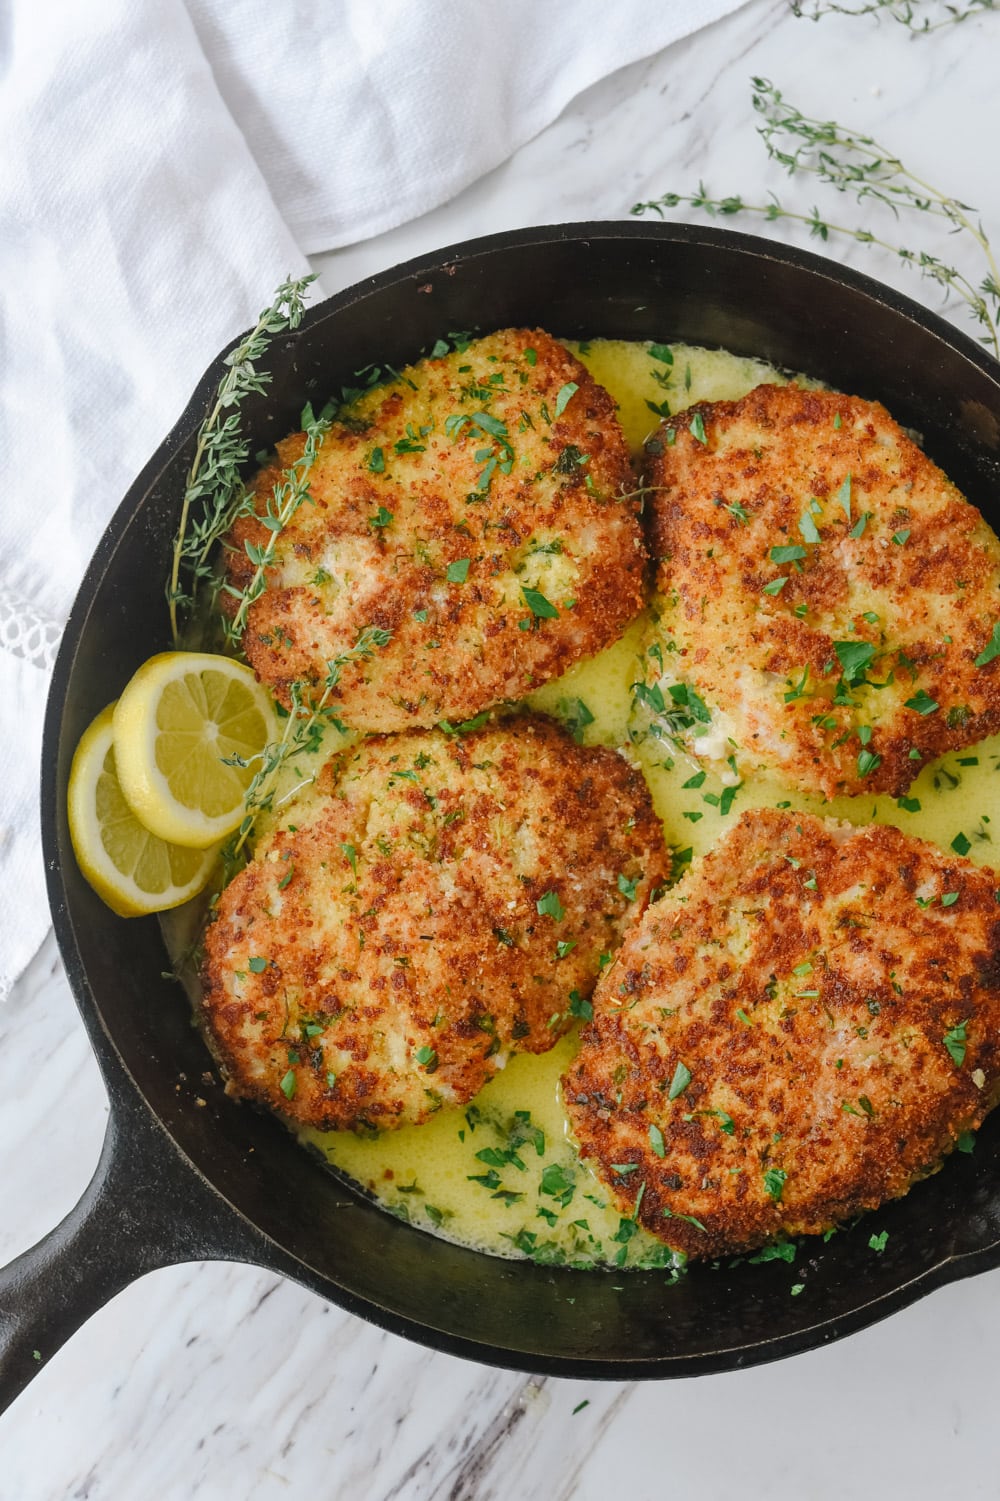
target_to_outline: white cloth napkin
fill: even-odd
[[[574,95],[600,78],[737,8],[742,0],[523,0],[280,0],[15,0],[0,37],[0,141],[0,516],[0,998],[37,950],[48,924],[38,832],[37,787],[41,721],[54,645],[100,531],[129,483],[180,411],[201,372],[218,349],[251,321],[284,275],[306,270],[306,254],[363,239],[429,210],[496,165],[556,117]]]

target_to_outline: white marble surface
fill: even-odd
[[[993,1356],[1000,1339],[1000,1274],[945,1289],[874,1329],[810,1356],[736,1375],[643,1386],[531,1379],[436,1356],[385,1334],[254,1268],[204,1264],[161,1271],[134,1285],[90,1321],[0,1420],[0,1501],[146,1501],[263,1501],[305,1494],[359,1500],[596,1501],[617,1489],[638,1499],[696,1492],[703,1501],[842,1501],[846,1497],[996,1497]],[[621,216],[635,199],[704,179],[716,193],[783,187],[753,135],[749,75],[768,75],[801,107],[865,127],[899,150],[923,174],[976,204],[1000,240],[1000,180],[993,169],[1000,110],[994,63],[1000,52],[1000,15],[915,40],[896,25],[830,18],[816,25],[792,18],[785,0],[752,0],[742,11],[693,39],[592,89],[511,161],[440,210],[400,230],[319,260],[328,292],[409,256],[475,234],[540,222]],[[0,1017],[0,1258],[7,1260],[43,1234],[75,1202],[96,1162],[106,1111],[103,1090],[50,938]],[[855,262],[933,302],[932,288],[859,250]]]

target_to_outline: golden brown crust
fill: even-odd
[[[651,528],[667,677],[693,684],[746,764],[770,767],[801,789],[825,793],[905,792],[924,761],[970,744],[1000,729],[1000,660],[975,666],[1000,618],[1000,544],[979,513],[877,403],[824,391],[763,385],[741,399],[685,411],[658,432],[649,466]],[[836,643],[870,645],[874,654],[852,684]],[[772,558],[773,548],[799,548],[801,558]]]
[[[938,1166],[961,1132],[978,1127],[1000,1092],[1000,875],[883,825],[859,829],[805,815],[762,810],[745,813],[733,830],[632,928],[594,994],[594,1018],[564,1082],[564,1097],[579,1143],[627,1214],[644,1184],[639,1218],[650,1231],[689,1255],[709,1257],[756,1247],[778,1236],[815,1233],[899,1195]],[[682,1064],[691,1079],[673,1100],[669,1094]]]
[[[292,681],[323,682],[331,660],[349,650],[366,625],[392,631],[392,641],[369,661],[346,667],[337,693],[344,718],[357,729],[388,731],[470,717],[485,707],[518,698],[614,640],[641,607],[645,551],[638,516],[627,449],[609,394],[564,347],[542,331],[503,330],[442,358],[424,360],[360,399],[326,437],[309,477],[312,502],[301,507],[277,543],[277,563],[267,570],[267,590],[250,609],[244,647],[257,673],[286,703]],[[255,570],[244,548],[265,546],[270,535],[255,516],[237,523],[227,542],[228,583],[244,590]],[[277,445],[280,459],[257,479],[258,508],[305,445],[301,433]],[[537,616],[525,601],[524,586],[544,596],[558,616]]]
[[[605,955],[665,876],[663,835],[641,775],[612,749],[578,747],[554,721],[525,715],[461,737],[433,731],[370,739],[336,758],[223,894],[205,939],[204,1017],[234,1091],[306,1124],[326,1128],[399,1125],[424,1120],[440,1105],[471,1100],[510,1051],[545,1052],[570,1022],[570,992],[589,997]]]

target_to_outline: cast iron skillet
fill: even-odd
[[[982,1130],[973,1156],[957,1156],[937,1175],[876,1217],[890,1237],[881,1257],[868,1248],[873,1222],[804,1248],[796,1275],[806,1291],[790,1299],[790,1268],[779,1264],[696,1269],[673,1289],[656,1273],[582,1273],[498,1260],[447,1244],[397,1221],[348,1188],[304,1152],[278,1122],[225,1097],[178,986],[162,978],[164,951],[155,919],[119,921],[79,876],[66,831],[66,783],[72,752],[82,731],[149,654],[168,645],[162,586],[193,436],[222,368],[220,356],[114,516],[81,587],[59,653],[46,717],[42,780],[43,838],[54,923],[66,968],[107,1084],[112,1112],[100,1165],[79,1206],[43,1241],[0,1274],[0,1400],[9,1402],[60,1343],[117,1291],[151,1268],[202,1257],[251,1262],[284,1274],[383,1327],[457,1355],[533,1372],[611,1378],[684,1376],[746,1366],[802,1351],[861,1328],[951,1280],[1000,1264],[1000,1111]],[[691,227],[592,223],[523,231],[462,244],[380,275],[320,305],[274,351],[275,384],[251,411],[254,451],[293,429],[306,396],[323,399],[371,361],[401,366],[450,331],[537,324],[558,335],[683,340],[763,357],[884,403],[898,420],[923,432],[928,451],[993,521],[1000,468],[1000,366],[938,318],[872,281],[821,259],[733,233]]]

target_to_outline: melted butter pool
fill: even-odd
[[[427,1124],[369,1137],[345,1133],[304,1132],[303,1138],[396,1214],[424,1228],[493,1254],[577,1265],[674,1266],[671,1253],[608,1204],[605,1191],[575,1154],[559,1092],[559,1078],[573,1055],[577,1038],[570,1034],[544,1056],[515,1056],[467,1109],[444,1110]],[[647,620],[641,616],[615,645],[532,695],[529,706],[565,718],[579,718],[578,700],[592,717],[583,732],[584,743],[623,746],[645,775],[668,842],[676,852],[706,853],[745,808],[779,805],[862,823],[884,821],[945,847],[954,845],[976,862],[1000,864],[993,838],[1000,838],[1000,735],[924,768],[904,801],[881,797],[840,798],[832,802],[791,792],[769,777],[754,775],[741,786],[724,814],[723,783],[692,760],[669,753],[661,741],[642,737],[642,724],[632,718],[631,684],[638,679]],[[663,346],[597,340],[572,346],[615,399],[629,444],[635,452],[660,420],[650,405],[676,411],[696,401],[735,399],[762,382],[785,378],[764,362],[679,345]]]

